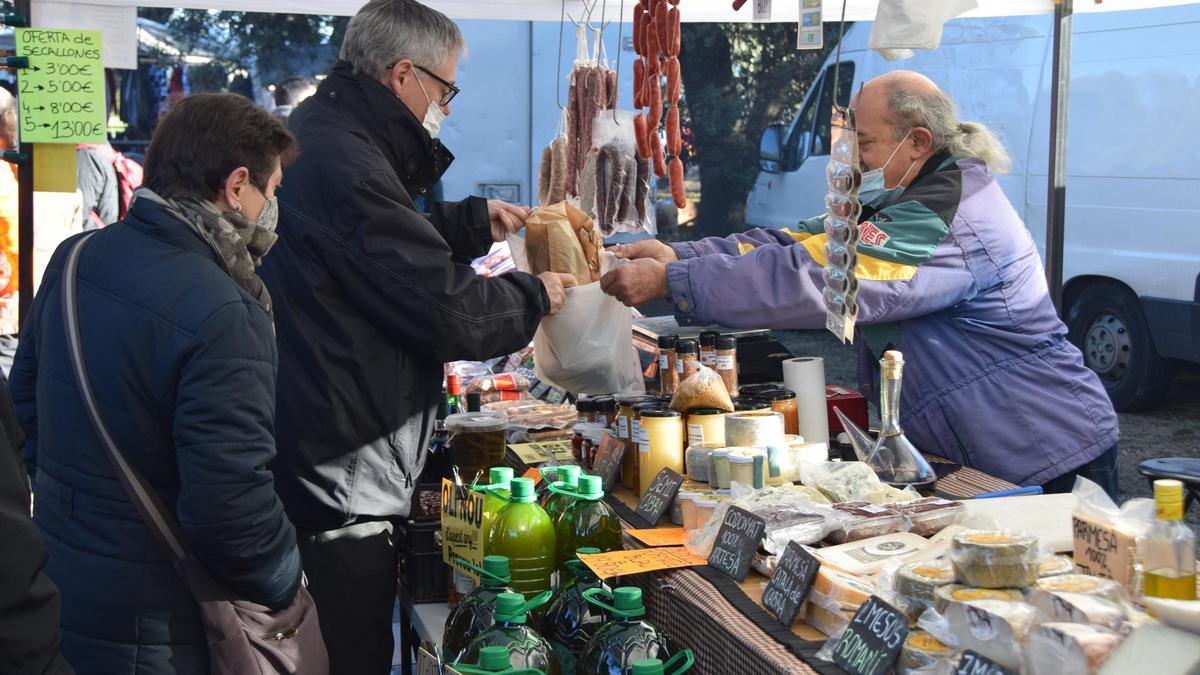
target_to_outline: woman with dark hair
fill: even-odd
[[[127,462],[150,484],[176,518],[188,546],[214,577],[245,599],[275,608],[287,606],[301,585],[301,568],[294,529],[284,512],[267,465],[275,455],[274,424],[276,357],[270,296],[255,270],[275,241],[276,193],[283,166],[296,155],[295,139],[271,115],[239,95],[207,94],[185,98],[160,123],[147,153],[145,187],[137,192],[125,219],[93,234],[79,260],[76,288],[82,348],[98,407]],[[75,236],[56,250],[28,317],[12,373],[11,388],[27,441],[25,459],[35,488],[35,521],[50,551],[46,571],[62,591],[63,654],[79,673],[208,673],[207,645],[195,601],[128,498],[91,423],[73,374],[65,335],[61,294],[62,270]]]

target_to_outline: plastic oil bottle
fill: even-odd
[[[610,619],[607,611],[588,602],[582,594],[590,588],[610,589],[589,568],[576,557],[566,562],[563,572],[563,579],[550,601],[543,609],[540,616],[540,624],[542,632],[559,658],[560,665],[564,675],[570,675],[575,672],[576,659],[596,632]],[[602,552],[595,548],[580,548],[578,554],[593,554]]]
[[[682,650],[671,638],[653,626],[641,620],[645,613],[641,589],[636,587],[621,587],[610,593],[598,588],[590,589],[582,593],[588,602],[608,611],[614,618],[598,630],[582,652],[576,666],[576,673],[580,675],[625,675],[631,672],[633,662],[644,659],[656,659],[667,663]]]
[[[554,492],[571,496],[576,500],[558,519],[555,526],[557,543],[557,564],[561,566],[574,557],[578,548],[595,548],[603,552],[622,549],[620,520],[614,510],[602,500],[604,496],[602,477],[585,475],[579,478],[577,492],[572,492],[553,484],[550,489]]]
[[[1144,574],[1143,593],[1147,597],[1187,600],[1196,600],[1195,539],[1193,531],[1184,521],[1184,491],[1182,483],[1177,480],[1161,479],[1154,482],[1154,492],[1156,507],[1156,520],[1149,530],[1139,537],[1137,545],[1140,563]]]
[[[542,670],[531,668],[515,669],[511,666],[508,648],[501,646],[493,646],[481,649],[478,664],[454,663],[451,667],[456,671],[465,675],[545,675]]]
[[[470,641],[493,625],[496,600],[499,594],[515,592],[508,585],[510,580],[508,559],[502,556],[489,555],[483,558],[483,568],[475,568],[480,577],[480,586],[470,592],[450,614],[446,623],[442,644],[444,659],[451,660],[457,657],[465,648]],[[469,567],[475,567],[464,562]]]
[[[548,642],[534,629],[526,625],[528,612],[533,608],[541,605],[549,599],[550,593],[546,591],[527,603],[521,595],[516,593],[503,593],[497,597],[493,626],[471,640],[467,647],[457,660],[469,663],[479,661],[483,648],[498,646],[507,648],[510,667],[519,669],[530,668],[539,669],[547,675],[561,675],[558,659]]]
[[[451,666],[454,670],[465,675],[545,675],[544,671],[534,668],[528,668],[516,669],[511,666],[508,648],[501,646],[484,647],[480,652],[479,661],[476,665],[461,663],[456,663]]]
[[[680,675],[691,669],[695,662],[694,657],[690,649],[684,649],[666,663],[658,659],[641,659],[633,662],[631,669],[631,675]]]
[[[489,554],[506,556],[509,560],[511,587],[518,592],[530,597],[551,589],[551,578],[556,566],[556,538],[554,525],[545,511],[537,504],[533,480],[526,478],[516,478],[511,481],[508,502],[495,516],[487,532],[484,549]]]
[[[564,465],[555,467],[541,469],[542,475],[547,484],[552,486],[557,484],[571,491],[578,490],[578,481],[582,472],[581,467],[574,465]],[[561,514],[574,503],[575,497],[548,489],[541,500],[541,505],[555,522]],[[554,472],[554,481],[550,480],[550,472]]]

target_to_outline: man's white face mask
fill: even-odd
[[[447,118],[440,105],[429,97],[419,75],[417,81],[428,102],[428,106],[422,122],[422,127],[429,133],[430,137],[435,139],[439,137],[441,123]]]

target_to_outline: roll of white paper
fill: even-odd
[[[798,432],[808,443],[828,443],[829,439],[828,417],[825,387],[825,372],[823,359],[818,357],[801,357],[787,360],[783,362],[783,371],[785,386],[797,394],[798,416]]]

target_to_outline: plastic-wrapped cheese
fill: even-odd
[[[935,592],[938,588],[956,583],[956,577],[952,563],[947,558],[937,558],[933,560],[910,563],[898,569],[895,579],[895,585],[897,592],[907,597],[933,605],[935,601]]]
[[[859,577],[849,574],[828,566],[821,566],[818,571],[813,583],[812,589],[831,601],[838,604],[842,609],[857,610],[874,592],[874,588],[870,582]]]
[[[935,608],[944,614],[951,603],[984,600],[1014,601],[1019,602],[1024,600],[1024,595],[1020,589],[987,589],[977,588],[956,584],[952,584],[936,588],[934,594],[934,600]]]
[[[1125,610],[1120,606],[1102,597],[1087,594],[1037,589],[1030,593],[1028,602],[1038,610],[1046,621],[1080,623],[1098,626],[1111,630],[1117,631],[1126,620],[1127,616]]]
[[[1121,598],[1121,586],[1115,581],[1082,574],[1068,574],[1044,578],[1037,581],[1037,587],[1044,590],[1086,594],[1099,596],[1114,602],[1119,602]]]
[[[1032,585],[1038,579],[1037,538],[1021,533],[999,530],[968,530],[953,536],[950,555],[959,578],[966,584],[981,588],[1014,588]]]
[[[805,622],[822,633],[830,636],[841,633],[849,624],[853,617],[853,613],[838,608],[837,603],[831,601],[820,593],[813,591],[806,600],[803,607],[803,617]]]
[[[932,667],[939,661],[948,659],[954,652],[953,648],[941,642],[928,633],[922,630],[912,630],[901,649],[896,668],[902,672],[906,670],[917,670]]]
[[[951,603],[944,614],[950,630],[958,640],[960,650],[970,649],[1014,671],[1020,670],[1023,645],[1029,631],[1036,621],[1036,610],[1023,602],[985,599]]]
[[[1122,640],[1116,633],[1101,627],[1076,623],[1050,622],[1033,628],[1029,633],[1026,645],[1026,671],[1031,675],[1095,674]]]
[[[1077,569],[1072,559],[1067,556],[1054,556],[1043,561],[1039,564],[1038,573],[1039,578],[1076,573]]]
[[[1200,600],[1180,600],[1146,597],[1142,600],[1146,608],[1158,619],[1164,624],[1200,635]]]

